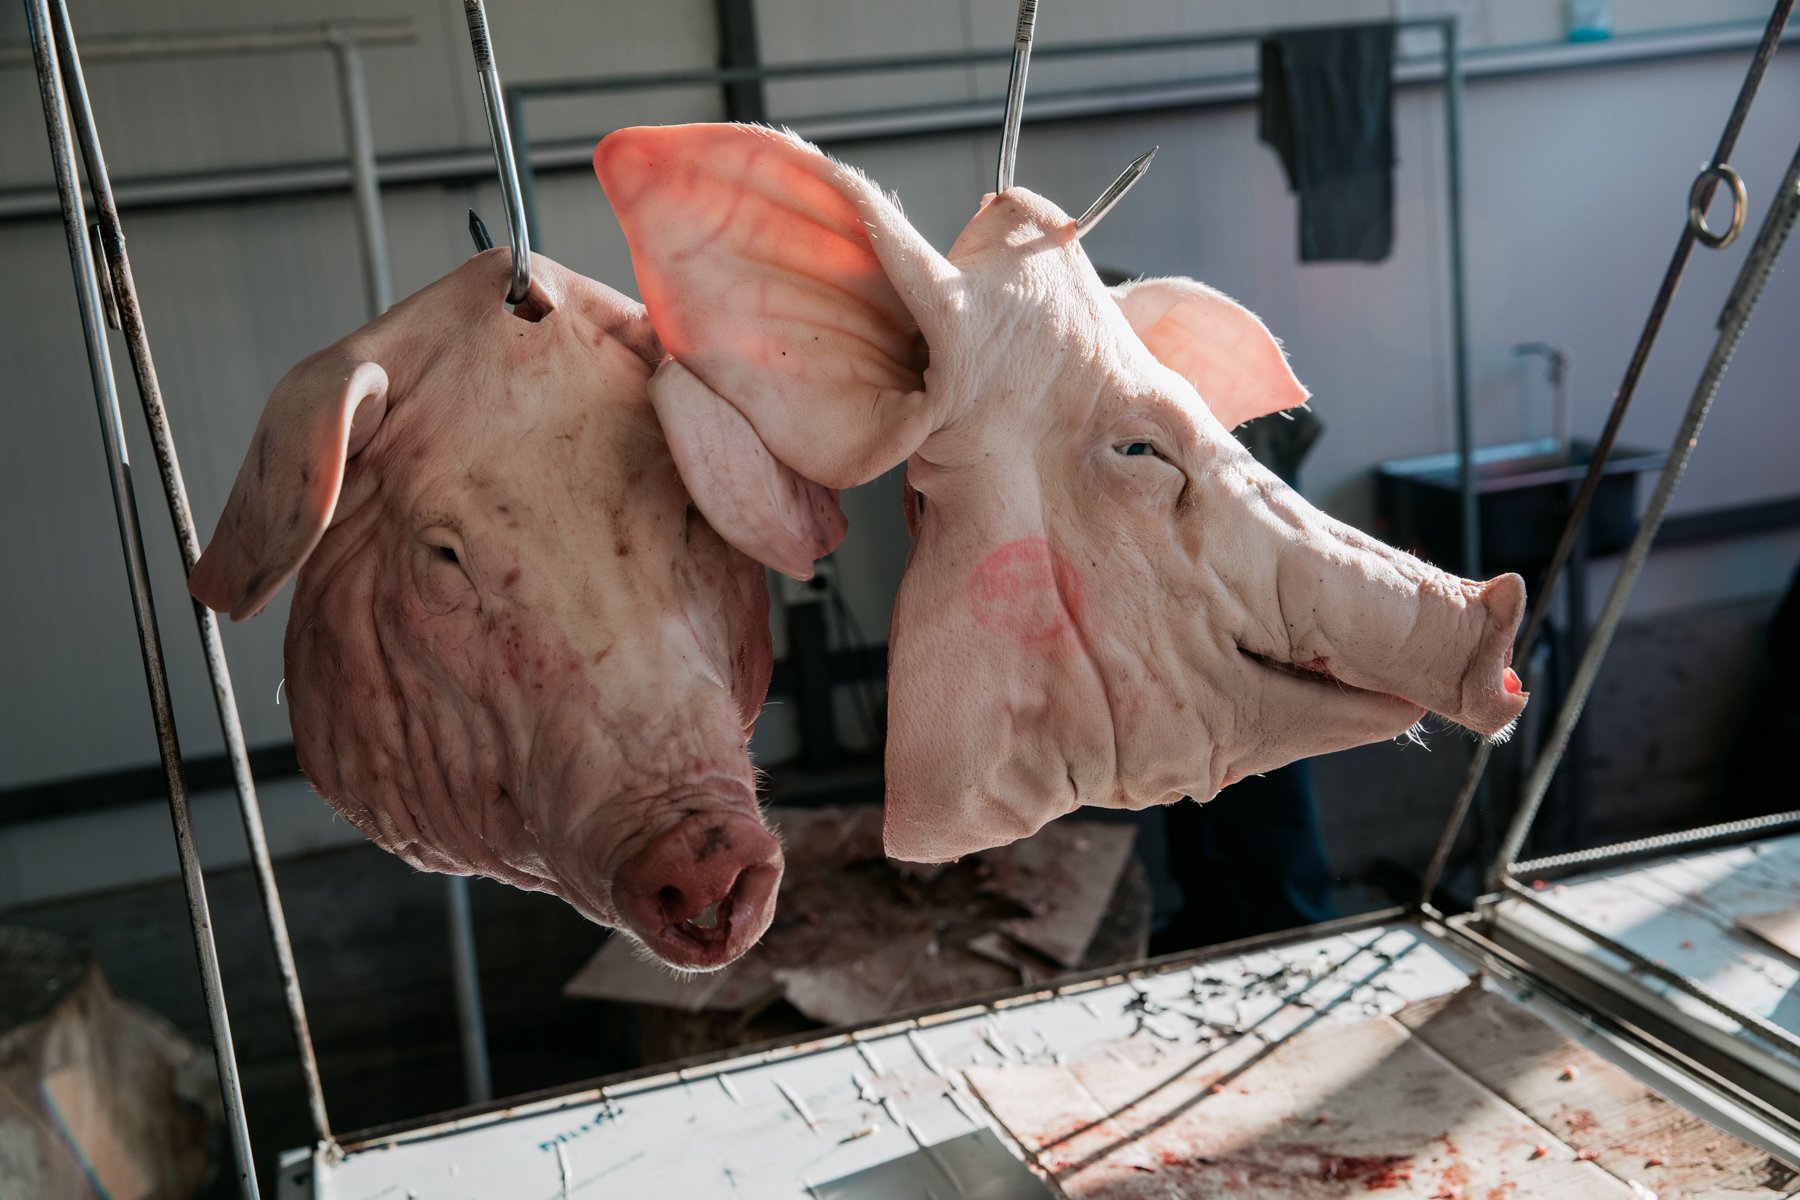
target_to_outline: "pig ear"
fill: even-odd
[[[761,441],[747,419],[675,359],[662,363],[650,381],[649,392],[678,470],[698,508],[723,539],[761,563],[799,580],[812,577],[814,561],[835,549],[848,528],[834,489],[812,482],[778,461]]]
[[[1158,360],[1187,379],[1226,428],[1303,403],[1310,395],[1290,369],[1279,343],[1255,315],[1220,292],[1190,279],[1171,278],[1136,281],[1110,290],[1135,331]]]
[[[239,620],[259,612],[311,553],[332,521],[347,462],[367,444],[386,412],[388,376],[380,365],[325,351],[298,364],[280,381],[264,410],[214,536],[189,577],[189,592],[209,607]]]
[[[666,350],[744,418],[775,459],[830,487],[859,485],[906,459],[930,430],[922,392],[926,349],[904,295],[926,299],[956,274],[869,180],[790,134],[740,124],[620,129],[595,149],[595,169],[624,229],[643,298]]]

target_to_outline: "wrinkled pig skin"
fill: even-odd
[[[515,316],[504,308],[511,257],[489,250],[291,370],[272,394],[215,536],[189,580],[196,598],[241,620],[299,571],[286,637],[286,694],[302,769],[333,806],[371,839],[421,870],[484,876],[561,897],[594,921],[627,930],[670,966],[718,968],[744,952],[769,925],[783,856],[758,811],[746,737],[769,680],[768,599],[762,568],[723,542],[690,505],[645,394],[661,349],[638,303],[535,255],[532,293]]]
[[[871,181],[790,135],[743,125],[623,129],[599,144],[594,163],[628,238],[649,314],[672,357],[651,383],[652,398],[685,475],[752,442],[765,468],[754,502],[791,498],[778,517],[719,529],[765,563],[783,570],[835,535],[802,485],[854,486],[904,461],[914,547],[892,618],[885,844],[900,859],[942,860],[1020,838],[1079,805],[1137,808],[1190,796],[1204,800],[1232,782],[1295,759],[1398,736],[1431,710],[1486,736],[1505,736],[1526,701],[1508,661],[1525,597],[1519,577],[1461,581],[1323,515],[1253,460],[1227,428],[1307,399],[1274,338],[1248,310],[1192,280],[1149,280],[1107,291],[1058,206],[1020,187],[986,199],[946,257],[933,250]],[[695,484],[696,502],[710,515],[741,497]]]

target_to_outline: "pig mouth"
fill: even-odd
[[[732,925],[732,917],[737,904],[735,892],[709,904],[699,914],[684,918],[677,915],[685,907],[683,894],[677,888],[665,887],[659,891],[658,901],[664,920],[663,928],[659,931],[660,940],[691,946],[703,957],[728,942]]]
[[[1246,657],[1264,668],[1315,684],[1328,685],[1339,691],[1390,700],[1398,700],[1411,704],[1402,697],[1358,687],[1346,682],[1331,672],[1323,658],[1316,658],[1303,664],[1274,658],[1239,646],[1239,652]]]

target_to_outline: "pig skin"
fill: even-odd
[[[904,462],[912,549],[891,632],[886,845],[896,858],[946,859],[1020,838],[1079,805],[1137,808],[1191,796],[1203,801],[1234,781],[1299,758],[1400,735],[1431,710],[1486,736],[1505,736],[1527,699],[1507,666],[1525,592],[1514,574],[1479,583],[1455,578],[1323,515],[1253,460],[1227,428],[1307,399],[1274,338],[1249,311],[1193,280],[1147,280],[1108,292],[1083,251],[1067,213],[1021,187],[987,198],[946,257],[933,250],[873,183],[791,135],[746,125],[621,129],[598,146],[594,163],[627,237],[651,320],[673,357],[651,381],[652,400],[696,501],[726,537],[770,566],[799,575],[836,530],[803,484],[850,487]],[[759,451],[723,476],[721,426]],[[759,520],[731,519],[754,500]]]
[[[299,761],[314,785],[357,829],[420,870],[479,875],[561,897],[595,922],[625,929],[670,966],[716,969],[745,951],[769,925],[783,858],[758,809],[746,739],[772,670],[763,569],[720,539],[689,502],[647,399],[646,384],[662,351],[640,305],[541,256],[533,256],[533,292],[514,315],[504,307],[511,257],[501,248],[480,255],[289,372],[271,397],[214,538],[189,580],[196,598],[241,620],[299,571],[285,639],[286,691]]]

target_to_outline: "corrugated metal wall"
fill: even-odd
[[[1254,307],[1285,340],[1329,430],[1305,473],[1314,500],[1355,521],[1369,517],[1368,466],[1381,458],[1447,449],[1451,436],[1439,94],[1407,91],[1399,102],[1398,240],[1384,265],[1297,266],[1292,201],[1248,105],[1027,128],[1019,182],[1078,209],[1128,160],[1153,142],[1164,147],[1153,172],[1088,244],[1094,261],[1130,271],[1203,277]],[[1478,438],[1548,432],[1547,397],[1509,354],[1513,342],[1545,338],[1576,352],[1576,429],[1596,429],[1677,230],[1688,182],[1715,140],[1747,56],[1734,54],[1474,84],[1468,100],[1466,173]],[[0,255],[10,285],[0,295],[0,787],[152,762],[153,745],[104,479],[60,224],[50,217],[0,221]],[[352,202],[346,193],[125,213],[134,261],[202,532],[211,530],[267,392],[291,362],[365,320]],[[91,67],[89,77],[116,179],[337,158],[343,147],[330,58],[315,54]],[[382,156],[486,146],[460,5],[401,0],[381,4],[90,0],[73,7],[83,37],[383,15],[412,19],[416,43],[366,51],[376,142]],[[508,81],[711,64],[718,53],[710,0],[519,2],[492,5],[497,54]],[[1800,275],[1779,276],[1733,370],[1679,506],[1708,508],[1796,491],[1793,312]],[[883,4],[762,0],[756,14],[768,61],[999,46],[1009,32],[1013,0],[896,0]],[[990,183],[996,134],[933,137],[833,148],[899,192],[913,220],[946,247]],[[1046,42],[1389,15],[1395,2],[1046,3],[1039,28]],[[467,255],[464,210],[474,203],[499,235],[505,223],[495,188],[460,185],[393,186],[384,193],[396,289],[404,296]],[[1696,263],[1627,435],[1663,440],[1693,380],[1742,247]],[[623,243],[589,172],[575,169],[541,176],[539,245],[571,266],[632,291]],[[187,749],[206,754],[219,744],[145,444],[134,449]],[[774,119],[999,93],[999,68],[770,87]],[[863,628],[878,637],[906,551],[891,479],[850,498],[855,530],[842,555]],[[535,139],[591,137],[622,124],[718,117],[720,97],[698,90],[533,105]],[[252,744],[286,741],[286,716],[275,704],[285,600],[227,635]],[[0,71],[0,188],[40,186],[50,178],[33,78],[17,68]],[[1738,160],[1763,196],[1793,148],[1800,70],[1791,51],[1778,58]],[[1254,56],[1242,49],[1140,61],[1034,64],[1033,89],[1091,86],[1153,74],[1250,70]],[[1462,3],[1474,43],[1554,40],[1560,3]],[[1691,20],[1692,7],[1669,0],[1620,0],[1620,30]],[[1764,4],[1737,0],[1707,7],[1710,19],[1759,17]],[[0,37],[23,38],[22,13],[0,7]],[[1728,587],[1761,586],[1752,563]]]

